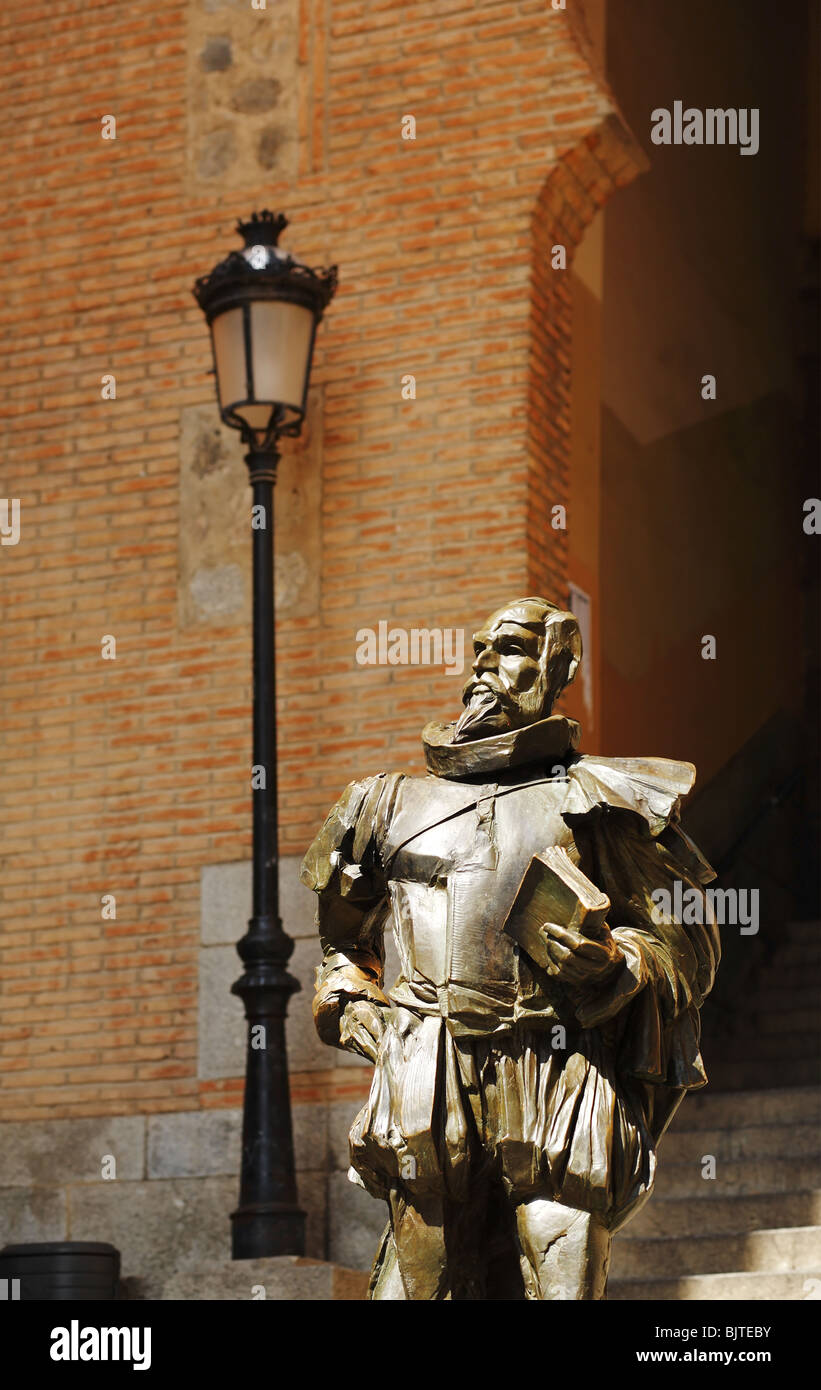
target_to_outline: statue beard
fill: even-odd
[[[546,689],[543,679],[537,680],[531,689],[515,697],[492,676],[485,674],[466,688],[465,696],[465,710],[457,722],[452,743],[461,743],[502,733],[531,724],[544,717],[546,712]]]

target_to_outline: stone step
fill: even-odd
[[[634,1237],[626,1233],[617,1237],[614,1243],[611,1269],[615,1279],[645,1278],[650,1270],[662,1278],[742,1271],[788,1272],[821,1268],[821,1226],[805,1226],[753,1231],[749,1233],[660,1238]]]
[[[809,968],[815,973],[821,964],[821,943],[816,940],[809,941],[787,941],[779,945],[777,949],[777,958],[772,967],[776,969],[787,968]]]
[[[776,972],[771,979],[772,988],[763,987],[757,988],[746,996],[744,1002],[745,1014],[789,1013],[793,1011],[810,1012],[818,1019],[821,1014],[821,984],[808,981],[806,971],[796,972],[785,972],[799,976],[795,984],[787,984],[782,977],[782,972]]]
[[[756,969],[748,979],[742,1007],[746,1007],[748,1000],[755,1008],[766,1007],[771,995],[776,994],[785,1007],[798,994],[805,990],[818,993],[821,976],[821,968],[809,971],[803,966],[783,966],[777,958],[769,967]]]
[[[785,936],[788,940],[798,942],[815,942],[821,945],[821,922],[815,921],[798,921],[787,923],[782,929]]]
[[[660,1163],[670,1160],[675,1163],[699,1161],[704,1154],[711,1154],[719,1161],[753,1159],[770,1155],[795,1158],[821,1154],[821,1128],[815,1123],[806,1123],[753,1125],[697,1130],[686,1132],[669,1132],[662,1139],[659,1147]]]
[[[780,959],[776,959],[771,966],[771,974],[777,978],[779,988],[791,991],[808,987],[817,987],[821,971],[821,964],[817,969],[808,971],[804,966],[793,966],[782,963]],[[766,991],[767,975],[762,968],[755,972],[756,985],[762,992]]]
[[[196,1270],[159,1273],[144,1277],[130,1277],[121,1281],[121,1297],[131,1301],[326,1301],[359,1301],[365,1299],[369,1273],[294,1255],[250,1260],[225,1260],[213,1261]]]
[[[813,1034],[816,1045],[821,1034],[821,1010],[816,1003],[810,1008],[791,1007],[785,1010],[777,1008],[774,1003],[769,1011],[760,1013],[756,1018],[755,1027],[762,1034],[788,1034],[797,1033],[806,1034],[808,1039]],[[805,1045],[805,1051],[809,1055],[809,1050]]]
[[[811,1061],[819,1056],[819,1032],[817,1028],[812,1031],[796,1031],[793,1024],[793,1031],[767,1032],[759,1028],[755,1033],[748,1036],[736,1036],[723,1040],[720,1044],[713,1040],[712,1046],[707,1042],[704,1049],[705,1065],[709,1077],[711,1064],[725,1065],[731,1061],[796,1059],[802,1061]]]
[[[817,1282],[821,1277],[821,1260],[814,1270],[775,1273],[761,1272],[739,1272],[693,1275],[667,1279],[614,1280],[608,1283],[607,1301],[773,1301],[804,1300],[817,1290]]]
[[[754,1086],[764,1093],[787,1086],[791,1088],[802,1086],[817,1085],[821,1076],[821,1063],[814,1058],[788,1058],[778,1061],[774,1060],[764,1061],[753,1059],[745,1061],[733,1061],[725,1064],[713,1062],[708,1068],[711,1087],[716,1092],[733,1092]]]
[[[661,1153],[654,1197],[672,1198],[695,1197],[712,1200],[719,1197],[813,1190],[821,1185],[817,1158],[787,1158],[767,1157],[743,1160],[718,1160],[716,1167],[716,1176],[712,1179],[702,1177],[701,1164],[696,1160],[685,1163],[666,1161]]]
[[[741,1090],[731,1093],[714,1091],[712,1085],[686,1095],[671,1124],[667,1135],[701,1129],[727,1128],[745,1125],[782,1124],[821,1124],[821,1087],[808,1086],[786,1087],[775,1093],[762,1094],[759,1090]]]
[[[624,1229],[624,1237],[660,1238],[677,1236],[735,1234],[764,1229],[821,1225],[821,1184],[817,1190],[755,1194],[747,1196],[719,1197],[663,1198],[654,1192],[646,1204]]]

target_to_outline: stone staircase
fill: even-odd
[[[799,1300],[821,1296],[821,1087],[796,1087],[728,1093],[709,1091],[686,1098],[659,1149],[659,1173],[655,1191],[645,1207],[614,1241],[608,1300]],[[715,1160],[715,1178],[703,1177],[703,1158],[711,1154]]]
[[[777,945],[766,954],[744,980],[740,1003],[726,1023],[710,1019],[705,1030],[705,1056],[711,1091],[818,1085],[821,1080],[821,923],[807,921],[790,923],[780,930]]]
[[[734,1008],[705,1020],[703,1048],[710,1085],[685,1099],[660,1147],[657,1186],[647,1205],[615,1240],[608,1294],[611,1300],[795,1300],[821,1297],[821,923],[802,921],[780,926],[738,988]],[[715,1178],[703,1177],[703,1159],[709,1154],[715,1158]]]

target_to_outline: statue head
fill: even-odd
[[[528,597],[507,604],[492,614],[474,635],[474,658],[471,675],[464,686],[462,698],[465,709],[456,726],[452,742],[458,743],[502,733],[534,723],[550,715],[554,702],[574,677],[582,655],[582,643],[577,621],[572,614],[539,597]]]

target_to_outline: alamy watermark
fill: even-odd
[[[0,544],[13,546],[19,544],[20,534],[20,499],[12,499],[0,498]]]
[[[50,1359],[54,1361],[130,1361],[134,1371],[148,1370],[151,1366],[151,1327],[110,1327],[80,1326],[80,1319],[72,1319],[68,1326],[55,1326],[51,1332]]]
[[[443,666],[447,675],[461,675],[464,670],[465,635],[463,629],[439,628],[426,629],[389,627],[387,621],[379,621],[377,629],[361,628],[356,633],[356,660],[359,665],[408,665]]]
[[[672,893],[667,889],[656,889],[651,893],[652,902],[651,917],[656,926],[680,922],[684,925],[702,924],[713,921],[718,925],[738,926],[740,935],[756,935],[759,930],[759,889],[709,888],[702,890],[687,886],[675,880]]]
[[[657,145],[737,145],[742,156],[756,155],[759,149],[759,108],[751,108],[685,108],[682,101],[675,100],[672,108],[657,108],[652,111],[650,137],[652,142]]]

